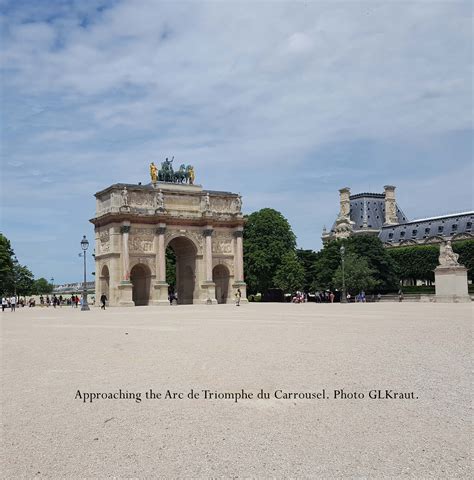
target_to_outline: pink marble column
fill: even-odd
[[[122,236],[122,258],[123,276],[122,280],[128,282],[130,279],[130,268],[129,251],[128,244],[130,228],[130,224],[123,224],[120,229]]]
[[[158,282],[166,282],[166,261],[165,240],[166,224],[160,223],[158,227],[156,232],[158,235]]]
[[[211,282],[213,281],[212,276],[212,237],[213,229],[207,226],[204,232],[205,239],[206,261],[206,281]]]
[[[239,229],[234,232],[235,242],[236,240],[234,264],[235,273],[234,282],[243,282],[243,231]]]

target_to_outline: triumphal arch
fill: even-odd
[[[242,239],[244,220],[241,210],[241,197],[237,194],[228,192],[204,190],[202,186],[194,184],[194,170],[189,166],[174,172],[170,161],[166,160],[159,171],[152,162],[150,169],[152,182],[146,185],[114,184],[96,194],[96,216],[91,221],[95,227],[96,298],[105,293],[111,305],[125,306],[146,305],[169,305],[170,288],[166,276],[167,247],[174,251],[176,283],[173,294],[180,304],[205,304],[228,303],[234,300],[237,292],[241,291],[242,301],[246,302],[246,286],[243,275],[243,246]]]

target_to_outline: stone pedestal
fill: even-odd
[[[205,291],[204,296],[201,303],[206,304],[211,304],[213,305],[218,303],[216,299],[215,287],[215,283],[207,281],[202,283],[202,289]]]
[[[459,265],[455,266],[438,266],[435,270],[435,280],[436,302],[448,302],[452,303],[465,302],[470,302],[471,300],[468,294],[467,269],[464,266]]]
[[[168,295],[168,289],[169,285],[165,282],[159,281],[154,284],[154,292],[153,299],[151,304],[155,306],[170,306]]]
[[[240,281],[232,284],[232,288],[234,289],[234,295],[238,288],[241,292],[241,298],[240,303],[248,303],[248,301],[246,291],[246,283],[242,281]],[[235,302],[235,295],[233,299]]]
[[[118,286],[120,300],[119,301],[119,306],[135,306],[135,304],[133,300],[133,286],[131,282],[127,281],[122,281]]]

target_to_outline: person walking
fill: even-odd
[[[11,310],[13,313],[16,309],[16,303],[17,301],[16,296],[12,296],[10,299],[10,304]]]
[[[102,294],[100,298],[101,305],[101,309],[106,309],[106,304],[107,298],[105,294]]]
[[[241,291],[238,287],[236,294],[235,293],[236,301],[236,306],[240,306],[241,296],[242,296]]]
[[[4,297],[2,297],[2,312],[4,312],[4,311],[7,306],[7,299]]]

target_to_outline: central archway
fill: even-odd
[[[176,259],[176,281],[175,292],[177,295],[178,304],[193,304],[196,293],[195,294],[196,286],[196,260],[197,250],[193,242],[187,238],[182,236],[173,238],[168,245],[174,251]]]
[[[130,276],[130,280],[133,286],[132,294],[132,298],[136,306],[149,305],[150,290],[151,276],[151,272],[148,266],[141,264],[137,264],[131,269]]]

